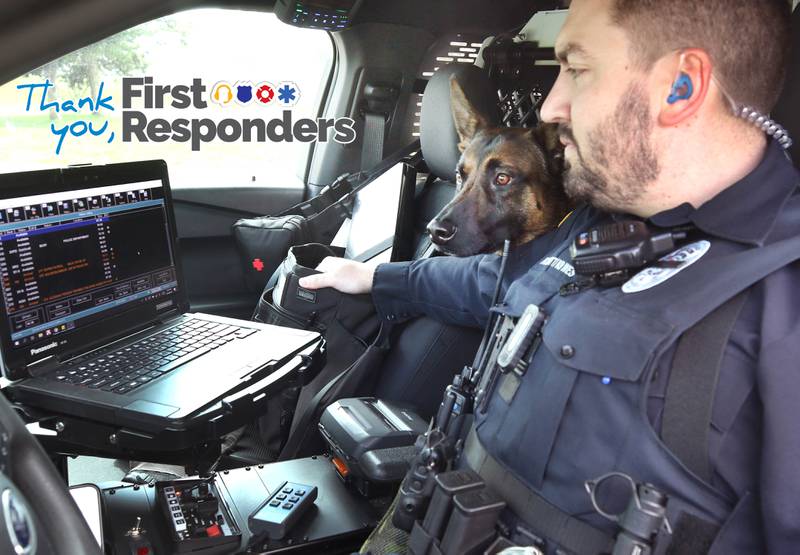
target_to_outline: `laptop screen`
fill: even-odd
[[[76,349],[118,328],[122,330],[163,311],[178,309],[179,280],[174,249],[168,188],[158,173],[146,172],[139,178],[123,183],[140,172],[128,172],[127,180],[111,166],[55,171],[57,175],[43,175],[39,192],[25,196],[7,196],[0,190],[0,227],[0,287],[3,299],[2,326],[4,333],[4,360],[18,351],[30,360],[63,352],[68,344]],[[117,322],[115,317],[138,308],[140,315]],[[69,182],[90,183],[90,187],[71,188]],[[1,185],[9,176],[0,176]],[[69,341],[83,335],[82,341]],[[23,174],[27,182],[31,174]]]

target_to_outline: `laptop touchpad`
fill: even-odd
[[[144,400],[137,400],[123,407],[126,409],[137,412],[155,415],[161,417],[167,417],[179,410],[178,407],[171,406]]]

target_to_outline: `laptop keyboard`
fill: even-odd
[[[75,359],[46,377],[53,380],[103,391],[125,394],[162,376],[191,360],[238,339],[245,338],[259,330],[257,329],[197,320],[189,320],[145,338],[135,343],[111,352]]]

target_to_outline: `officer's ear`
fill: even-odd
[[[665,59],[658,78],[662,99],[657,120],[662,127],[675,127],[691,119],[701,108],[705,102],[711,87],[713,63],[708,53],[701,49],[692,48],[684,50]]]
[[[476,110],[466,97],[462,88],[455,76],[451,76],[450,80],[451,98],[451,109],[456,128],[460,141],[458,147],[462,153],[474,137],[481,131],[489,127],[487,120]]]

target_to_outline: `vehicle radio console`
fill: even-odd
[[[220,496],[213,480],[207,479],[185,479],[166,482],[158,482],[156,486],[157,502],[163,515],[165,516],[175,553],[184,553],[213,548],[234,549],[239,546],[242,534]]]
[[[334,31],[342,30],[349,27],[352,23],[353,17],[364,0],[277,0],[273,11],[280,20],[293,26]]]
[[[275,553],[299,555],[326,553],[350,553],[357,551],[388,508],[391,499],[367,499],[355,493],[343,483],[327,456],[312,457],[219,471],[205,478],[192,477],[139,485],[110,482],[100,486],[103,517],[103,537],[106,553],[118,555],[162,555],[166,554],[225,555],[236,553]]]

